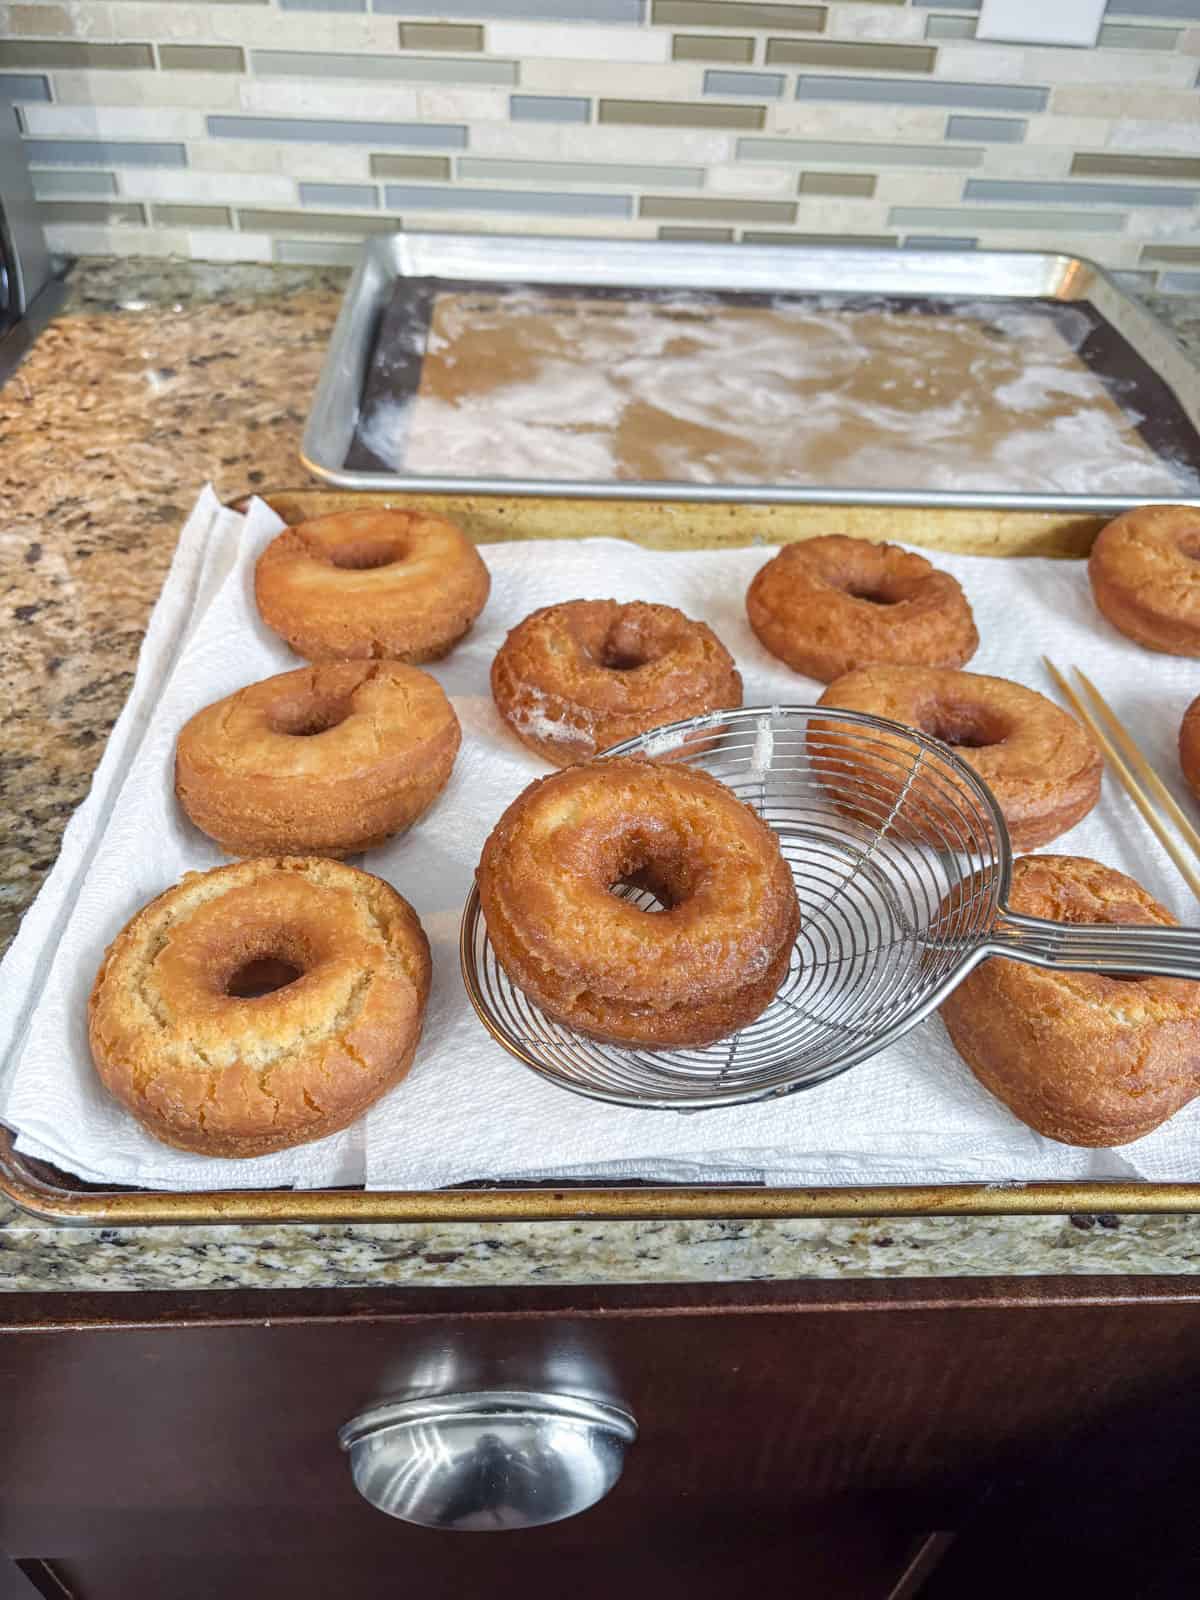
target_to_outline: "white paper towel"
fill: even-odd
[[[746,703],[812,703],[822,687],[789,671],[762,650],[744,618],[744,588],[770,552],[766,548],[674,554],[606,540],[488,546],[482,551],[494,578],[489,606],[467,640],[432,670],[450,695],[463,725],[463,745],[447,791],[410,834],[360,859],[414,903],[434,947],[434,985],[421,1049],[409,1078],[352,1129],[306,1148],[245,1162],[213,1161],[160,1147],[100,1090],[87,1060],[85,998],[105,946],[137,907],[190,869],[218,864],[222,853],[178,813],[170,781],[175,735],[194,710],[244,684],[299,664],[258,620],[252,596],[253,559],[281,524],[260,502],[243,518],[221,510],[207,490],[190,519],[147,635],[133,692],[102,761],[92,794],[68,828],[62,856],[1,969],[0,1117],[19,1131],[18,1146],[88,1178],[183,1188],[273,1184],[430,1187],[473,1179],[583,1176],[800,1183],[990,1181],[1117,1176],[1183,1180],[1200,1178],[1200,1105],[1120,1152],[1088,1152],[1054,1144],[1030,1132],[976,1084],[935,1019],[830,1084],[771,1104],[685,1115],[604,1106],[548,1086],[495,1045],[479,1025],[462,988],[456,951],[459,918],[483,840],[507,801],[547,768],[508,735],[491,702],[487,669],[507,630],[537,606],[573,597],[662,600],[708,621],[734,654],[744,675]],[[1182,711],[1200,687],[1196,664],[1144,652],[1107,627],[1092,605],[1083,563],[936,556],[961,581],[973,605],[983,643],[970,666],[1048,690],[1040,655],[1086,666],[1137,732],[1147,755],[1191,805],[1176,777],[1175,737]],[[1051,849],[1094,856],[1136,876],[1188,923],[1197,912],[1165,855],[1120,790],[1107,778],[1102,805]]]

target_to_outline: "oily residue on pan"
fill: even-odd
[[[1067,306],[1046,310],[987,300],[916,311],[906,302],[818,296],[735,306],[698,295],[622,300],[524,290],[500,293],[442,292],[435,295],[416,394],[380,393],[368,407],[360,438],[376,458],[405,473],[502,478],[812,484],[848,487],[1158,495],[1200,490],[1200,472],[1160,458],[1140,434],[1132,380],[1103,380],[1079,353],[1097,325],[1092,313]]]

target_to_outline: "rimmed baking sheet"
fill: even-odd
[[[1151,500],[1200,500],[1200,374],[1169,334],[1098,267],[1074,257],[1022,252],[929,252],[829,247],[792,248],[397,234],[368,241],[336,325],[304,440],[305,462],[329,482],[346,488],[608,497],[1114,510]]]
[[[835,1185],[816,1187],[714,1183],[595,1182],[477,1183],[436,1190],[369,1190],[348,1188],[174,1192],[89,1185],[14,1149],[11,1134],[0,1127],[0,1191],[21,1208],[53,1222],[94,1225],[340,1222],[543,1221],[578,1219],[708,1219],[932,1215],[1000,1215],[1092,1212],[1159,1213],[1200,1211],[1200,1183],[1115,1180]],[[981,553],[1084,554],[1087,531],[1076,518],[1055,519],[1045,513],[941,513],[929,520],[911,512],[912,534],[936,532],[939,548]],[[595,534],[620,507],[513,499],[472,503],[420,502],[462,517],[480,541]],[[668,548],[702,548],[749,541],[748,529],[761,538],[762,513],[746,508],[693,507],[691,522],[663,516],[669,508],[639,507],[624,522],[624,535],[648,544],[660,543],[667,521]],[[287,521],[371,504],[396,503],[397,496],[368,497],[320,489],[267,493],[266,502]],[[768,519],[771,543],[823,530],[815,507],[778,506]],[[892,519],[877,510],[863,512],[855,531],[878,537],[897,534]]]

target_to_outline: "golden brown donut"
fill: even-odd
[[[1200,1092],[1200,982],[1156,977],[1133,979],[1041,969],[1005,958],[990,958],[972,971],[939,1007],[954,1046],[983,1085],[1035,1131],[1063,1143],[1086,1146],[1120,1146],[1151,1132]],[[1085,858],[1049,855],[1017,859],[1008,903],[1013,911],[1064,923],[1174,925],[1175,919],[1129,876]]]
[[[284,529],[264,550],[255,568],[255,598],[264,623],[282,636],[297,654],[315,662],[345,659],[392,659],[416,664],[442,658],[467,632],[486,603],[491,579],[476,549],[454,524],[441,517],[404,509],[334,513]]]
[[[1189,704],[1182,721],[1179,734],[1179,758],[1184,777],[1193,793],[1200,799],[1200,695]]]
[[[753,577],[745,601],[751,626],[765,648],[796,671],[825,682],[872,662],[951,668],[961,666],[973,656],[979,642],[970,606],[958,582],[917,554],[895,545],[831,534],[786,546]]]
[[[511,630],[492,663],[491,680],[495,705],[520,741],[558,767],[582,761],[625,739],[667,723],[742,703],[742,681],[730,654],[705,624],[691,619],[673,607],[651,603],[577,600],[541,608]]]
[[[551,1017],[591,1037],[649,1048],[707,1044],[747,1025],[768,1006],[786,975],[800,925],[794,883],[771,828],[722,784],[700,769],[633,758],[613,758],[567,768],[531,784],[506,810],[485,844],[477,875],[481,904],[496,957],[512,981]],[[647,912],[611,891],[623,884],[649,889],[665,909]]]
[[[460,741],[459,721],[441,688],[429,674],[397,662],[340,662],[295,670],[249,686],[195,714],[181,731],[176,747],[175,788],[181,805],[194,824],[234,855],[289,854],[337,856],[369,848],[408,828],[426,810],[448,781]]]
[[[1200,656],[1200,508],[1172,505],[1148,505],[1121,514],[1101,531],[1093,546],[1087,569],[1096,606],[1115,628],[1150,650],[1182,656]]]
[[[428,943],[414,910],[380,878],[328,859],[280,857],[244,861],[187,876],[136,913],[106,952],[89,1001],[89,1038],[95,1067],[104,1085],[158,1140],[182,1149],[224,1158],[255,1156],[321,1138],[348,1125],[406,1075],[420,1036],[432,971]]]
[[[1089,733],[1075,719],[1041,694],[1005,679],[972,673],[911,666],[874,666],[848,673],[829,684],[818,704],[865,712],[913,727],[945,742],[981,776],[999,803],[1015,849],[1031,849],[1045,844],[1079,822],[1095,806],[1100,794],[1103,760]],[[898,740],[898,753],[906,767],[915,751]]]

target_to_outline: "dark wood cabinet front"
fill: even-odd
[[[942,1570],[976,1562],[972,1594],[984,1594],[989,1541],[1020,1517],[1023,1488],[1059,1495],[1062,1550],[1086,1563],[1099,1551],[1115,1573],[1142,1525],[1155,1527],[1163,1559],[1165,1507],[1189,1505],[1200,1459],[1200,1304],[1176,1282],[1144,1280],[1133,1298],[1104,1283],[1074,1280],[1008,1285],[881,1283],[613,1289],[75,1297],[11,1297],[0,1343],[0,1548],[24,1566],[37,1557],[78,1600],[344,1594],[371,1600],[418,1581],[424,1600],[471,1594],[606,1596],[633,1581],[664,1600],[747,1593],[768,1582],[790,1593],[886,1600],[930,1531],[962,1531]],[[494,1535],[430,1532],[381,1515],[358,1496],[336,1442],[337,1428],[365,1406],[406,1392],[543,1388],[618,1400],[636,1416],[641,1432],[612,1495],[580,1516],[544,1529]],[[1044,1571],[1051,1568],[1054,1517],[1041,1516]]]

